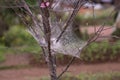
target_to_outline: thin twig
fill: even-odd
[[[67,27],[69,27],[69,26],[78,12],[80,8],[84,5],[85,2],[83,3],[82,4],[83,0],[79,0],[76,5],[74,9],[75,9],[77,10],[73,10],[73,12],[68,20],[65,24],[63,28],[65,28],[63,30],[58,37],[56,41],[57,43],[59,41],[65,31],[66,31]]]
[[[59,80],[62,75],[66,72],[72,63],[75,59],[77,57],[72,57],[72,58],[69,63],[68,63],[66,67],[62,72],[57,78],[57,80]]]
[[[105,25],[106,22],[103,23],[100,28],[95,32],[95,34],[87,41],[88,43],[89,44],[93,42],[99,37],[102,31],[104,30],[107,30],[107,29],[104,29]],[[108,15],[108,17],[106,17],[106,19],[109,18],[113,13],[114,10],[111,11],[111,13]],[[109,29],[109,28],[108,29]]]

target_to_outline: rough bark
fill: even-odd
[[[45,39],[47,43],[47,48],[44,48],[45,53],[43,54],[46,54],[47,61],[49,69],[51,80],[57,80],[56,69],[55,58],[56,57],[52,55],[51,48],[51,30],[49,22],[49,11],[47,7],[43,9],[41,7],[42,17],[43,25],[44,29]],[[40,3],[41,3],[41,2],[40,1]]]

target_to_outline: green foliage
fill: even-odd
[[[39,80],[49,80],[49,78],[47,77],[43,77]]]
[[[29,45],[37,44],[35,40],[33,38],[26,30],[26,29],[20,26],[15,26],[11,27],[9,31],[5,33],[4,38],[3,36],[4,40],[4,44],[7,46],[21,46],[25,44]],[[31,44],[31,43],[32,43],[33,44]]]
[[[77,77],[69,75],[67,75],[62,77],[58,80],[79,80]]]
[[[120,41],[119,41],[112,43],[111,43],[107,41],[102,41],[104,42],[101,42],[97,43],[99,42],[94,42],[92,43],[84,49],[80,56],[81,60],[84,62],[91,63],[92,62],[96,63],[97,62],[115,61],[118,61],[120,56]],[[67,55],[66,57],[66,55],[58,54],[56,58],[57,58],[57,63],[63,65],[67,63],[68,63],[71,58],[71,57]],[[36,58],[37,60],[37,57]]]
[[[78,75],[79,80],[120,80],[120,73],[116,72],[112,72],[114,73],[102,73],[90,74],[80,73],[82,74]]]
[[[120,54],[120,44],[119,46],[120,42],[120,41],[110,44],[109,42],[105,41],[104,42],[96,43],[95,42],[91,44],[87,47],[85,49],[82,53],[81,55],[81,59],[84,61],[91,62],[102,61],[117,60],[119,58]]]
[[[37,1],[35,0],[25,0],[28,4],[33,5],[35,5]]]
[[[100,25],[104,23],[107,25],[113,25],[114,23],[114,17],[116,14],[116,12],[112,12],[113,10],[112,6],[111,8],[104,9],[100,10],[95,10],[93,15],[93,11],[91,10],[87,10],[85,13],[84,11],[79,13],[77,16],[77,20],[79,20],[79,23],[84,26],[96,25]],[[110,16],[111,11],[112,13]]]
[[[111,17],[110,16],[107,20],[107,16],[105,15],[98,16],[94,18],[92,17],[85,18],[83,15],[79,15],[78,17],[81,25],[85,26],[96,25],[100,25],[104,23],[107,25],[113,25],[114,21],[115,20]]]
[[[26,31],[26,29],[21,26],[15,26],[11,27],[9,31],[5,33],[3,37],[0,38],[0,62],[6,61],[5,60],[5,54],[10,53],[33,53],[36,54],[34,53],[38,54],[39,53],[40,55],[41,50],[40,46],[39,46],[32,36]],[[37,58],[36,59],[37,61]]]
[[[11,9],[1,9],[1,14],[0,18],[3,19],[3,20],[6,24],[10,26],[11,25],[18,23],[18,19],[15,14],[13,10]]]
[[[1,51],[0,53],[0,63],[5,61],[5,57],[3,53]]]
[[[14,26],[12,27],[11,27],[9,31],[5,33],[5,35],[1,38],[0,39],[0,49],[1,61],[4,60],[4,56],[3,53],[36,53],[36,54],[34,57],[34,60],[38,62],[38,60],[41,60],[36,55],[39,55],[38,53],[42,52],[40,47],[31,35],[27,32],[25,28],[21,26]],[[81,54],[81,56],[80,54],[81,60],[88,62],[106,61],[113,60],[117,60],[119,58],[120,54],[120,41],[119,41],[112,43],[111,43],[107,41],[104,41],[99,43],[95,42],[91,44],[87,47],[85,49]],[[64,62],[64,64],[66,60],[66,62],[71,58],[68,56],[58,55],[57,58],[58,62],[63,64],[63,60]]]
[[[6,52],[6,48],[1,45],[0,46],[0,62],[4,62],[5,60],[5,56],[4,52]]]
[[[111,72],[107,73],[97,73],[91,74],[93,73],[89,74],[91,73],[87,74],[89,73],[80,73],[80,74],[76,76],[70,75],[65,75],[60,78],[60,80],[120,80],[120,73],[118,72]],[[49,80],[49,78],[45,77],[42,78],[42,79],[39,80]]]

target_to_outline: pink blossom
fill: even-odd
[[[40,6],[41,8],[45,8],[49,6],[50,4],[50,2],[42,2]]]

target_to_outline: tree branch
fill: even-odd
[[[59,80],[62,75],[66,72],[72,63],[75,59],[77,57],[72,57],[72,58],[69,63],[68,63],[66,67],[57,78],[57,80]]]
[[[66,30],[67,28],[71,23],[78,12],[81,7],[82,7],[85,2],[83,0],[79,0],[75,6],[75,7],[70,17],[66,23],[64,25],[63,30],[58,37],[56,41],[57,43],[59,41],[63,34]],[[84,2],[84,3],[83,4],[83,2]]]

